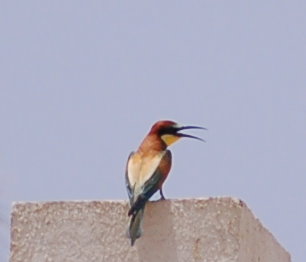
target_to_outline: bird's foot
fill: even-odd
[[[160,196],[161,196],[159,200],[159,201],[166,200],[166,199],[163,194],[162,189],[160,189]]]

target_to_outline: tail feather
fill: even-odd
[[[137,238],[139,238],[142,234],[142,226],[144,210],[144,206],[142,209],[140,209],[135,213],[131,216],[130,221],[128,232],[128,236],[131,240],[131,246],[133,246]]]
[[[131,207],[128,212],[128,216],[136,214],[140,209],[144,209],[144,207],[146,203],[148,200],[148,198],[142,195],[139,195],[136,200],[131,206]]]

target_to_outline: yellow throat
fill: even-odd
[[[164,135],[162,135],[161,138],[166,144],[168,146],[169,146],[174,143],[181,138],[179,137],[174,135],[166,134]]]

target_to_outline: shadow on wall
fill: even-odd
[[[174,227],[171,212],[171,202],[166,200],[164,201],[160,201],[158,205],[154,204],[154,202],[148,202],[146,207],[144,219],[144,229],[143,236],[136,241],[137,253],[138,253],[139,261],[153,262],[158,261],[178,261],[176,240]],[[157,214],[163,214],[162,218]]]
[[[8,248],[9,250],[8,243],[8,236],[9,232],[8,230],[9,226],[7,222],[5,221],[3,217],[4,217],[2,210],[0,212],[0,261],[7,261],[8,259]]]

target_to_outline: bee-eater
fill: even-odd
[[[149,199],[156,191],[160,190],[161,199],[165,199],[162,189],[162,185],[167,177],[171,167],[171,152],[166,148],[183,137],[187,137],[205,141],[202,139],[191,135],[180,133],[181,130],[190,129],[204,129],[206,128],[195,126],[181,126],[172,121],[166,120],[163,121],[159,121],[153,125],[149,133],[144,139],[136,152],[132,152],[127,160],[125,179],[126,177],[126,185],[130,202],[130,208],[127,215],[131,216],[128,232],[128,236],[131,240],[132,247],[137,239],[142,235],[142,223],[145,206],[146,203]]]

